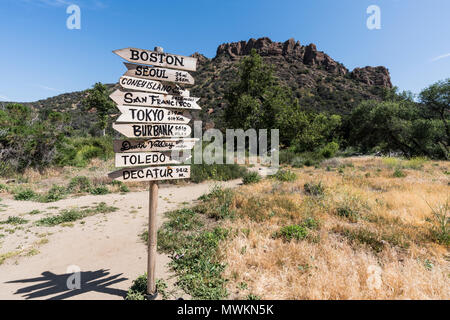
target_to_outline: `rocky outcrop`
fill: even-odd
[[[236,60],[243,56],[249,55],[254,48],[259,55],[265,57],[276,56],[283,57],[289,62],[299,62],[308,67],[313,67],[323,69],[330,73],[344,76],[349,74],[354,79],[369,85],[379,85],[384,87],[391,88],[392,86],[389,73],[387,69],[383,67],[373,67],[357,68],[350,73],[348,69],[340,63],[334,60],[322,51],[318,51],[315,44],[310,44],[306,46],[302,46],[299,41],[296,41],[292,38],[284,42],[273,42],[270,38],[264,37],[263,38],[255,39],[252,38],[247,41],[242,41],[222,44],[217,49],[216,58],[225,56],[230,58]]]
[[[363,68],[355,68],[351,73],[351,78],[364,83],[371,86],[375,85],[382,86],[388,88],[392,88],[392,84],[390,79],[390,75],[388,69],[382,66],[374,67],[367,66]]]

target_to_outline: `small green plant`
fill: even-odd
[[[9,189],[7,185],[3,184],[0,183],[0,192],[7,192]]]
[[[49,191],[46,194],[38,196],[38,201],[41,202],[45,203],[54,202],[62,199],[66,197],[67,192],[66,188],[61,186],[55,185],[53,185]]]
[[[32,215],[40,214],[41,212],[42,211],[36,209],[34,210],[33,210],[27,213],[27,214]]]
[[[274,237],[277,238],[281,238],[285,241],[288,242],[294,239],[297,240],[302,240],[306,238],[308,234],[308,230],[306,227],[299,225],[288,225],[290,226],[285,226],[280,229],[279,231],[275,233]]]
[[[4,224],[17,225],[29,223],[27,222],[29,221],[20,217],[14,216],[10,216],[6,219],[8,220],[0,221],[0,224]]]
[[[139,276],[137,279],[133,280],[132,285],[128,291],[125,300],[145,300],[145,296],[147,292],[147,274],[146,274]]]
[[[77,176],[72,179],[69,184],[67,188],[69,192],[74,193],[80,193],[89,192],[91,187],[91,183],[89,179],[87,177],[83,176]]]
[[[249,300],[261,300],[261,297],[257,295],[250,293],[252,294],[247,295],[246,299]]]
[[[310,183],[305,183],[304,186],[304,190],[306,194],[314,196],[323,196],[325,193],[325,189],[321,182],[320,181],[317,183],[312,182]]]
[[[441,244],[448,246],[450,245],[450,227],[449,229],[450,210],[449,199],[447,199],[446,202],[435,207],[432,207],[427,201],[427,204],[432,211],[433,219],[431,219],[432,227],[431,232],[435,241]]]
[[[359,217],[359,215],[358,211],[354,209],[350,206],[347,204],[343,204],[336,209],[336,212],[338,216],[347,218],[349,221],[353,222],[357,222]]]
[[[278,170],[276,174],[275,173],[274,178],[280,181],[287,182],[292,182],[296,180],[297,179],[297,175],[293,172],[288,170]]]
[[[14,198],[15,200],[24,201],[34,199],[32,198],[36,197],[36,193],[32,190],[28,188],[26,188],[24,189],[20,188],[14,192]]]
[[[102,185],[100,186],[94,187],[89,190],[89,193],[95,195],[104,195],[109,193],[109,190],[106,186]]]
[[[393,176],[397,178],[401,178],[406,177],[406,173],[399,168],[396,168],[393,174]]]
[[[243,178],[243,183],[246,184],[250,184],[259,182],[261,180],[261,176],[256,172],[249,172],[245,174]]]

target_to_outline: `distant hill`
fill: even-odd
[[[223,95],[230,82],[237,80],[237,70],[240,60],[247,55],[254,49],[261,55],[266,63],[274,65],[276,74],[284,84],[290,87],[302,106],[309,110],[322,111],[339,114],[346,114],[361,101],[367,99],[381,99],[385,88],[392,88],[388,69],[382,66],[357,68],[350,71],[342,64],[334,60],[324,52],[318,51],[314,43],[304,46],[294,39],[290,39],[284,42],[273,42],[268,37],[219,45],[215,58],[210,59],[199,53],[191,55],[198,58],[198,65],[197,72],[191,72],[197,83],[190,88],[192,96],[201,97],[199,104],[203,107],[199,116],[212,127],[225,106]],[[80,102],[85,95],[86,90],[64,94],[31,103],[24,103],[39,109],[49,110],[66,111],[79,118],[74,120],[73,126],[88,128],[91,121],[95,121],[94,115],[81,111]],[[111,90],[118,85],[108,84]]]

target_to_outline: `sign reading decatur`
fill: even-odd
[[[170,108],[185,109],[198,110],[202,109],[197,105],[198,98],[186,96],[177,96],[156,94],[152,93],[138,92],[125,92],[117,90],[111,94],[110,98],[119,105],[153,106],[158,107]]]
[[[137,107],[129,106],[122,106],[118,105],[117,107],[122,114],[118,118],[115,122],[127,122],[150,123],[176,123],[185,124],[190,123],[191,117],[188,111],[172,110],[165,109],[161,108]]]
[[[150,165],[173,164],[182,164],[187,160],[191,158],[191,155],[175,155],[170,152],[145,152],[141,153],[115,153],[115,167],[130,167]]]
[[[150,181],[165,180],[182,179],[190,177],[190,166],[156,166],[158,167],[136,168],[126,168],[107,174],[111,179],[126,182],[131,181],[129,182]]]
[[[161,151],[182,150],[189,150],[193,148],[195,144],[199,139],[198,138],[168,139],[161,139],[135,140],[113,140],[113,146],[114,152],[118,153],[137,152]]]
[[[137,138],[170,137],[188,137],[191,133],[191,127],[187,125],[165,124],[121,124],[113,123],[112,127],[117,131],[122,134],[129,138]]]
[[[129,76],[148,79],[155,80],[185,84],[194,84],[195,80],[188,72],[156,67],[138,65],[129,63],[124,63],[129,70],[123,76]]]
[[[113,52],[121,57],[126,60],[133,63],[150,65],[190,71],[196,71],[197,62],[197,58],[183,56],[166,53],[158,52],[148,50],[133,48],[126,48],[122,49],[114,50]]]

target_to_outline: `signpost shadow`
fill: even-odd
[[[80,289],[69,289],[67,286],[67,280],[72,274],[71,273],[58,275],[48,271],[42,272],[40,277],[17,280],[5,282],[8,283],[30,283],[32,284],[17,290],[14,294],[20,295],[27,300],[52,296],[47,300],[60,300],[70,298],[88,292],[96,292],[123,297],[126,296],[127,291],[109,287],[112,285],[126,280],[129,278],[121,277],[122,273],[111,276],[109,271],[104,269],[100,269],[96,271],[88,271],[80,272],[81,280],[81,284]]]

